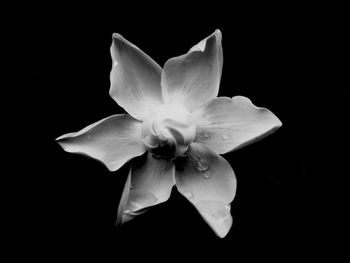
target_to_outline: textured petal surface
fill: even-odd
[[[142,120],[147,112],[149,106],[162,103],[162,93],[160,84],[161,80],[161,67],[142,51],[137,47],[118,34],[113,34],[113,42],[111,48],[111,54],[113,63],[110,78],[111,83],[110,92],[111,97],[130,114],[135,118]]]
[[[136,216],[146,211],[147,208],[166,201],[170,196],[173,185],[174,187],[175,181],[174,174],[175,170],[173,162],[161,159],[155,159],[149,152],[141,164],[133,165],[126,182],[118,210],[117,224],[122,224],[132,219]]]
[[[65,151],[73,153],[77,153],[87,155],[104,163],[110,171],[114,171],[118,169],[129,160],[136,156],[142,155],[146,150],[142,140],[141,129],[142,123],[139,121],[126,114],[120,114],[108,117],[90,125],[78,132],[70,133],[63,135],[56,139]]]
[[[197,108],[211,99],[216,98],[218,93],[222,70],[223,60],[221,41],[222,36],[220,31],[216,30],[213,34],[208,37],[189,50],[187,54],[169,59],[165,64],[163,69],[161,83],[162,84],[163,98],[165,102],[181,104],[187,107],[187,109],[191,111]]]
[[[232,218],[230,212],[230,204],[234,198],[236,191],[236,177],[231,167],[227,161],[204,145],[192,143],[189,149],[187,157],[177,159],[175,176],[177,189],[183,195],[194,205],[201,215],[218,236],[223,237],[227,234],[232,224]]]
[[[231,99],[227,97],[220,97],[212,100],[205,105],[193,112],[192,116],[196,124],[196,135],[195,142],[203,144],[207,146],[218,154],[222,154],[237,149],[254,142],[270,134],[278,129],[283,124],[272,112],[265,108],[256,107],[248,98],[241,96],[236,96]]]

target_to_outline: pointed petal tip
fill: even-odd
[[[138,50],[142,52],[139,47],[138,47],[134,44],[129,41],[120,34],[118,33],[113,33],[112,36],[112,48],[113,46],[117,41],[117,44],[121,45],[119,44],[122,44],[128,46],[131,48]]]
[[[279,128],[283,126],[283,124],[279,118],[277,117],[276,116],[277,121],[276,126],[276,128]]]
[[[222,37],[222,32],[218,29],[216,29],[213,33],[206,38],[203,44],[203,46],[200,46],[201,48],[202,53],[204,51],[209,40],[215,38],[216,42],[216,45],[221,45]]]
[[[67,148],[67,143],[64,142],[67,140],[64,140],[72,134],[69,133],[67,134],[65,134],[60,136],[55,139],[55,140],[60,146],[63,150],[69,152],[69,150]]]
[[[118,33],[113,33],[112,35],[112,39],[124,39],[122,35]]]
[[[120,49],[122,45],[126,45],[136,49],[140,49],[133,44],[124,38],[121,34],[117,33],[113,33],[112,36],[112,40],[111,49],[112,53],[114,49],[118,50]],[[113,56],[112,54],[112,58],[113,60]]]
[[[227,235],[231,228],[233,223],[233,219],[230,211],[231,205],[224,205],[223,203],[212,201],[205,201],[197,204],[197,209],[202,217],[218,237],[223,238]]]
[[[125,44],[125,40],[121,34],[117,33],[113,33],[112,35],[112,39],[111,50],[113,52],[115,48],[119,49],[120,42],[124,42]],[[112,58],[113,60],[113,56],[112,54]]]
[[[214,230],[213,228],[215,234],[222,239],[226,237],[230,230],[232,226],[232,216],[229,224],[226,228],[220,229],[218,229]]]
[[[211,216],[206,214],[202,214],[203,219],[207,222],[210,227],[218,237],[222,238],[226,237],[232,227],[233,221],[232,215],[231,215],[229,211],[228,214],[221,218],[216,218],[216,216]]]
[[[59,144],[59,141],[61,141],[67,137],[69,135],[65,134],[63,135],[62,135],[56,138],[55,141],[57,141]]]
[[[64,143],[58,138],[55,140],[60,147],[64,150],[65,150]]]
[[[218,40],[221,41],[222,39],[222,33],[220,29],[216,29],[214,33]]]

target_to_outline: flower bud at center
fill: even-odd
[[[165,104],[153,108],[150,112],[149,117],[144,120],[143,125],[143,129],[144,143],[152,153],[156,157],[169,159],[173,159],[184,154],[187,150],[190,143],[194,140],[195,134],[195,126],[191,119],[190,112],[185,109],[182,105],[174,104]]]

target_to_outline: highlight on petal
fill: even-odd
[[[170,196],[173,185],[174,187],[175,181],[174,174],[175,170],[173,162],[163,159],[154,158],[151,153],[148,153],[146,159],[145,157],[141,164],[133,164],[126,182],[118,210],[117,220],[117,224],[121,224],[129,221],[138,215],[146,211],[150,207],[166,201]]]
[[[207,146],[196,143],[192,143],[188,152],[188,156],[176,159],[176,170],[175,175],[177,190],[183,195],[194,205],[200,214],[219,237],[224,237],[230,229],[232,224],[232,218],[230,212],[230,204],[233,200],[236,192],[236,188],[237,184],[235,175],[229,163],[224,158],[210,150]]]
[[[232,98],[224,97],[215,98],[192,113],[193,120],[196,124],[196,135],[195,142],[203,144],[207,146],[218,154],[223,154],[235,150],[259,140],[272,133],[282,126],[281,122],[272,112],[265,108],[256,107],[248,98],[241,96],[236,96]]]
[[[116,171],[124,164],[131,159],[135,157],[143,154],[146,150],[142,140],[142,123],[139,121],[126,114],[116,114],[101,120],[86,127],[78,132],[69,133],[61,136],[56,139],[63,149],[68,152],[87,155],[104,163],[110,171]]]
[[[172,58],[165,63],[162,73],[161,81],[163,98],[165,102],[170,103],[183,104],[188,110],[192,111],[211,99],[216,98],[218,93],[222,70],[223,62],[223,56],[221,42],[222,36],[220,31],[216,30],[213,34],[206,38],[190,49],[187,54]]]
[[[114,33],[113,36],[113,41],[111,47],[111,54],[113,63],[110,78],[111,83],[110,92],[111,97],[130,114],[135,118],[141,121],[147,113],[149,106],[160,104],[162,103],[161,84],[161,67],[147,55],[137,47],[125,39],[119,34]]]

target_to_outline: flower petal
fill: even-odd
[[[175,184],[174,171],[175,171],[173,162],[167,160],[154,158],[149,152],[147,156],[143,161],[142,164],[136,165],[131,168],[128,178],[126,182],[118,210],[117,224],[122,224],[132,219],[136,216],[146,211],[147,208],[166,201],[170,196],[172,188]]]
[[[203,144],[207,146],[218,154],[223,154],[227,152],[235,150],[254,142],[272,133],[282,126],[281,122],[272,112],[265,108],[256,107],[248,98],[241,96],[236,96],[231,99],[227,97],[220,97],[212,100],[192,113],[193,120],[196,124],[196,135],[195,142]]]
[[[126,114],[119,114],[117,115],[113,115],[90,125],[78,132],[65,134],[56,139],[65,151],[73,153],[84,154],[103,162],[110,171],[118,170],[122,165],[134,157],[141,155],[146,151],[145,147],[142,141],[142,123],[139,121]]]
[[[223,237],[227,234],[232,224],[232,218],[230,214],[230,204],[234,198],[236,190],[236,177],[230,165],[226,160],[203,145],[193,142],[190,146],[187,157],[177,159],[175,176],[176,180],[176,185],[180,193],[186,197],[196,208],[205,220],[215,232],[218,236]]]
[[[223,60],[221,41],[222,36],[220,31],[216,30],[213,34],[208,37],[189,50],[187,54],[169,59],[165,64],[162,73],[162,77],[161,81],[163,98],[165,102],[181,104],[187,107],[187,109],[191,111],[197,108],[211,99],[216,98],[218,93],[222,70]]]
[[[110,78],[111,83],[110,92],[111,97],[132,116],[137,119],[142,120],[147,112],[150,105],[162,104],[162,98],[160,82],[161,80],[161,67],[141,50],[137,47],[125,39],[119,34],[114,33],[113,36],[113,41],[111,47],[111,54],[113,63]]]

